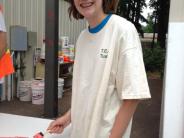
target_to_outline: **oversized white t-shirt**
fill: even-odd
[[[76,47],[76,53],[74,66],[73,79],[71,117],[72,121],[72,125],[71,138],[108,138],[110,134],[116,115],[124,99],[140,99],[151,98],[150,94],[147,81],[143,60],[142,55],[142,51],[138,34],[133,24],[123,18],[113,14],[107,23],[99,32],[95,33],[90,33],[88,29],[85,29],[80,35],[77,42]],[[131,121],[123,137],[124,138],[129,138],[131,129]]]

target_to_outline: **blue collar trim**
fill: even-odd
[[[100,31],[106,24],[110,18],[112,14],[108,14],[110,15],[107,15],[105,19],[103,19],[103,20],[100,24],[93,28],[88,27],[90,28],[88,28],[90,33],[96,33]]]

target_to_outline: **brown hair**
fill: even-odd
[[[116,11],[116,10],[119,0],[103,0],[103,9],[104,13],[108,14],[111,13],[115,13]],[[75,0],[68,0],[69,4],[70,2],[70,7],[68,9],[70,19],[72,15],[75,19],[79,20],[77,19],[82,19],[85,17],[79,13],[75,6],[74,1]]]

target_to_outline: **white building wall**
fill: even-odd
[[[27,28],[27,31],[36,32],[37,34],[37,43],[36,47],[42,47],[43,43],[43,39],[45,39],[45,0],[0,0],[0,3],[3,7],[3,12],[8,35],[8,45],[9,43],[9,32],[10,26],[14,25],[18,25],[23,26]],[[59,0],[59,35],[69,36],[69,42],[73,44],[75,44],[77,38],[81,31],[82,30],[87,27],[86,26],[86,21],[82,20],[76,21],[78,20],[70,20],[68,16],[68,10],[69,4],[63,0]],[[35,71],[33,67],[33,58],[34,48],[28,48],[30,49],[26,52],[26,56],[24,59],[25,63],[24,61],[26,67],[30,66],[24,70],[25,74],[24,79],[29,80],[34,77],[33,76],[33,72]]]
[[[27,30],[30,31],[37,32],[37,47],[41,47],[42,45],[43,40],[45,36],[45,0],[0,0],[0,4],[3,6],[3,10],[7,29],[8,35],[8,39],[9,37],[9,27],[12,25],[19,25],[27,27]],[[71,37],[70,38],[70,43],[75,43],[77,38],[81,31],[82,30],[86,27],[86,22],[83,20],[78,20],[80,21],[74,20],[70,20],[68,16],[68,8],[69,4],[63,0],[60,0],[59,5],[60,3],[59,14],[59,35],[63,35]]]

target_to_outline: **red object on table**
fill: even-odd
[[[41,132],[37,133],[37,134],[32,137],[34,138],[44,138],[44,136],[42,132]]]
[[[70,60],[68,56],[64,56],[64,62],[70,62]]]

